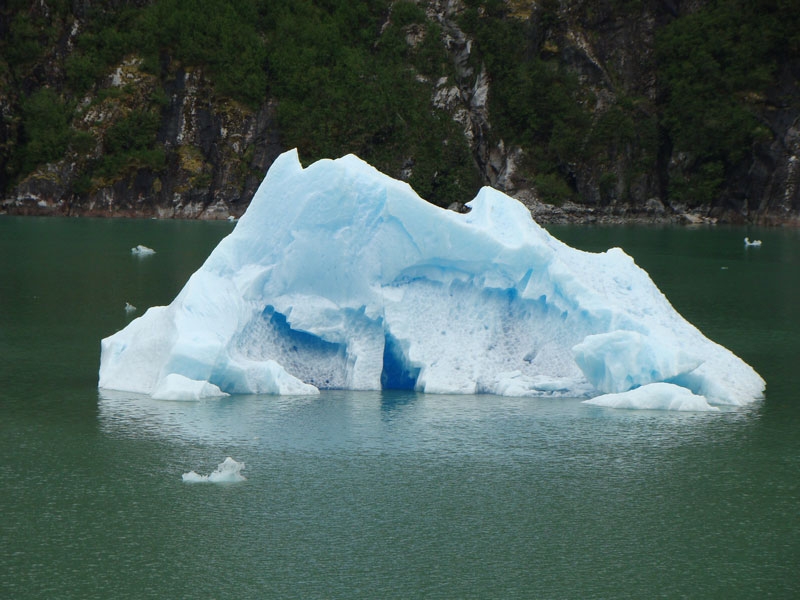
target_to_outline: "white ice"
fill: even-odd
[[[693,394],[689,389],[668,383],[659,382],[649,384],[620,393],[605,394],[584,401],[584,403],[598,406],[625,409],[658,409],[682,411],[719,411],[718,407],[712,406],[708,403],[705,397]]]
[[[352,155],[301,167],[295,150],[277,158],[246,212],[168,307],[153,307],[122,330],[102,341],[99,387],[173,398],[196,398],[238,393],[314,394],[321,388],[371,389],[407,388],[430,393],[488,393],[515,396],[586,397],[624,393],[662,381],[672,384],[667,390],[682,399],[685,389],[712,405],[742,405],[761,397],[765,383],[749,365],[705,337],[677,313],[647,275],[619,248],[595,255],[566,246],[534,222],[525,206],[494,189],[482,188],[466,214],[440,209],[420,199],[407,184],[394,180]],[[670,408],[660,393],[658,400],[636,402]]]
[[[182,480],[187,483],[233,483],[247,480],[241,473],[245,466],[244,462],[239,462],[228,456],[223,462],[218,465],[217,469],[208,475],[200,475],[194,471],[182,474]]]
[[[155,250],[146,246],[142,245],[138,245],[131,249],[131,254],[139,256],[147,256],[155,254]]]
[[[206,381],[191,380],[182,375],[175,373],[170,373],[161,379],[152,393],[153,399],[174,400],[198,400],[206,398],[216,398],[230,395],[221,391],[218,386]]]

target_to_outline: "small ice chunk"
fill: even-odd
[[[128,313],[132,313],[136,311],[137,310],[136,306],[133,305],[128,302],[126,302],[125,307],[125,312]]]
[[[238,462],[231,457],[227,457],[224,461],[217,466],[217,469],[208,475],[201,475],[193,471],[182,474],[182,480],[187,483],[234,483],[247,480],[241,473],[245,466],[244,462]]]
[[[746,247],[759,247],[763,244],[761,240],[750,240],[748,236],[744,238],[744,243]]]
[[[131,254],[138,256],[146,256],[155,254],[155,250],[146,246],[142,245],[138,245],[131,249]]]
[[[626,392],[601,395],[583,402],[583,403],[610,408],[691,411],[705,412],[710,411],[716,411],[720,409],[710,405],[705,397],[694,394],[686,388],[671,383],[659,382],[642,386]]]
[[[198,400],[206,398],[216,398],[230,395],[222,391],[219,387],[207,381],[192,380],[180,374],[172,373],[164,377],[157,385],[152,395],[153,399],[164,400]]]

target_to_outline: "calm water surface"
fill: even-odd
[[[225,223],[0,218],[0,568],[0,598],[791,598],[800,594],[800,232],[783,230],[553,227],[550,231],[568,243],[592,251],[620,245],[646,269],[677,309],[705,333],[751,363],[769,383],[766,398],[752,407],[715,414],[619,411],[583,406],[576,400],[509,399],[490,396],[435,396],[402,392],[364,393],[328,392],[314,398],[242,397],[199,403],[159,402],[123,394],[97,394],[99,340],[127,324],[126,301],[140,308],[168,303],[232,225]],[[186,485],[180,478],[189,469],[208,474],[228,455],[246,464],[247,482],[229,485]],[[135,258],[129,250],[139,243],[156,249],[154,257]],[[744,249],[743,236],[764,240],[761,249]]]

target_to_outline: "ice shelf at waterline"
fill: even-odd
[[[191,399],[232,394],[315,394],[321,388],[373,389],[410,388],[429,393],[489,393],[501,395],[587,397],[602,405],[648,407],[646,386],[657,384],[654,407],[689,406],[692,411],[748,403],[761,396],[765,383],[750,366],[700,333],[673,309],[648,276],[620,248],[592,254],[567,247],[535,223],[524,205],[492,188],[482,188],[464,215],[423,202],[407,184],[390,178],[353,155],[301,167],[296,151],[286,152],[277,159],[233,232],[223,239],[168,307],[154,307],[103,342],[98,386],[168,399]],[[668,403],[669,391],[692,402]]]

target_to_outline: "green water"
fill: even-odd
[[[779,230],[644,228],[550,228],[563,241],[591,251],[620,245],[646,268],[677,309],[708,335],[750,362],[768,382],[766,399],[748,408],[716,414],[616,411],[584,406],[577,401],[419,395],[405,392],[367,393],[328,392],[313,398],[239,397],[200,403],[159,402],[96,392],[99,340],[127,324],[126,301],[140,308],[169,302],[232,225],[221,223],[0,218],[0,598],[794,598],[800,590],[800,232]],[[182,472],[211,472],[227,455],[245,463],[246,482],[225,486],[183,484]],[[129,250],[139,243],[156,249],[154,257],[135,258]],[[744,249],[743,236],[764,240],[761,249]]]

